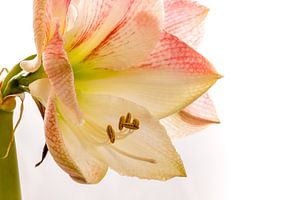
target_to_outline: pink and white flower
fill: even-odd
[[[55,160],[74,180],[84,183],[97,183],[102,179],[109,167],[123,175],[149,179],[165,180],[177,176],[185,176],[185,172],[181,159],[172,145],[163,123],[171,135],[177,135],[182,125],[194,128],[186,129],[184,134],[189,134],[205,124],[218,121],[210,98],[206,95],[187,107],[210,88],[220,76],[208,61],[193,48],[198,45],[201,35],[202,22],[208,10],[197,3],[189,0],[34,0],[34,30],[37,53],[36,59],[22,62],[21,66],[25,71],[32,72],[43,66],[49,78],[36,81],[30,85],[31,94],[37,97],[46,108],[45,121],[46,142],[51,153]]]

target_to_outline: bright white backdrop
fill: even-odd
[[[24,118],[17,133],[17,140],[22,187],[24,200],[36,200],[40,199],[53,200],[96,200],[100,199],[109,200],[123,199],[127,200],[150,200],[154,199],[177,200],[231,200],[300,199],[300,130],[299,126],[300,104],[299,90],[300,82],[299,76],[300,72],[300,28],[299,24],[300,16],[298,0],[202,0],[203,4],[210,8],[210,12],[206,22],[206,31],[203,43],[199,51],[213,62],[216,68],[226,77],[216,84],[211,90],[222,124],[210,127],[195,135],[179,140],[175,140],[175,144],[183,159],[188,174],[188,178],[177,178],[167,182],[145,181],[120,176],[111,170],[100,184],[91,186],[80,185],[71,181],[56,165],[50,155],[39,168],[34,168],[34,164],[39,160],[44,142],[42,121],[37,110],[31,100],[27,98]],[[31,26],[32,15],[32,0],[2,1],[0,5],[0,66],[11,66],[23,58],[35,52]]]

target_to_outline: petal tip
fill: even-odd
[[[215,118],[217,119],[211,121],[212,123],[217,124],[221,124],[221,122],[219,118]]]
[[[221,79],[225,77],[224,76],[218,73],[216,74],[217,78],[217,79]]]
[[[25,60],[20,62],[20,66],[24,71],[32,73],[33,72],[37,71],[41,65],[41,60],[39,56],[36,56],[34,59],[30,60]]]
[[[180,169],[179,167],[179,172],[178,177],[187,177],[187,174],[185,169],[183,165],[181,165]]]
[[[206,16],[207,16],[210,10],[210,9],[204,6],[202,6],[203,8],[203,15]]]

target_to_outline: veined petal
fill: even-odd
[[[37,51],[37,56],[33,60],[29,60],[23,61],[20,64],[21,68],[26,71],[29,72],[33,72],[37,70],[40,67],[41,63],[42,56],[42,52],[45,46],[46,40],[46,10],[47,0],[34,0],[33,7],[33,23],[34,33],[35,43]]]
[[[65,17],[69,6],[70,0],[34,0],[33,7],[33,12],[34,10],[33,16],[34,20],[33,21],[34,35],[37,52],[37,56],[32,60],[21,61],[20,65],[22,69],[28,72],[34,72],[40,67],[42,63],[41,58],[42,60],[42,53],[50,38],[51,32],[53,33],[55,28],[56,22],[55,18],[59,19],[59,23],[61,24],[61,28],[64,28],[65,24]]]
[[[76,80],[75,84],[77,89],[83,92],[91,92],[116,96],[127,99],[145,107],[157,118],[163,118],[169,115],[177,112],[184,108],[195,100],[204,93],[221,77],[204,57],[172,35],[165,33],[159,44],[149,57],[146,62],[139,67],[119,72],[107,70],[88,70],[88,76],[81,72],[75,73]]]
[[[74,85],[74,80],[72,67],[69,62],[68,57],[64,49],[63,44],[63,40],[59,33],[59,26],[57,26],[56,30],[52,39],[50,40],[48,45],[43,54],[44,67],[47,74],[50,82],[57,96],[69,109],[73,111],[74,117],[73,119],[80,123],[82,116],[77,102],[76,95]]]
[[[143,61],[155,46],[159,39],[162,28],[163,12],[163,8],[162,1],[158,0],[110,0],[106,1],[92,0],[83,0],[78,3],[78,16],[73,28],[65,36],[66,46],[69,56],[74,67],[95,68],[124,69],[134,66]],[[76,64],[81,63],[80,66]]]
[[[49,4],[48,6],[51,13],[51,20],[53,24],[53,26],[54,28],[57,22],[56,21],[57,18],[59,20],[60,28],[61,33],[63,33],[65,29],[66,24],[66,20],[69,7],[71,0],[49,0]]]
[[[197,48],[199,45],[204,31],[203,26],[203,22],[208,12],[207,8],[201,5],[195,0],[164,0],[165,14],[164,29],[168,32],[176,36],[185,42],[193,47]]]
[[[191,104],[182,110],[181,112],[186,113],[186,115],[189,115],[199,119],[205,120],[214,123],[218,123],[220,122],[217,116],[216,110],[214,106],[213,102],[207,92]],[[193,123],[192,119],[190,122]]]
[[[207,93],[201,96],[201,97],[181,111],[159,121],[163,124],[167,131],[169,136],[173,138],[181,137],[193,134],[211,124],[215,123],[219,123],[219,120],[217,116],[215,108],[212,101]]]
[[[72,2],[69,6],[66,19],[66,27],[65,32],[67,32],[71,30],[72,28],[73,30],[73,28],[78,16],[78,12],[76,7],[74,6],[73,1]]]
[[[68,125],[60,118],[58,118],[56,107],[55,97],[51,96],[48,102],[45,117],[45,126],[46,142],[50,152],[55,160],[62,169],[66,172],[76,181],[82,183],[96,183],[100,181],[105,175],[108,168],[106,164],[96,159],[87,152],[81,142],[72,131]]]
[[[86,142],[89,152],[99,159],[103,160],[113,169],[122,175],[131,176],[135,176],[140,178],[164,180],[177,176],[185,176],[185,171],[181,160],[173,146],[162,125],[144,108],[132,102],[120,98],[109,96],[88,94],[80,94],[78,97],[81,109],[84,111],[86,120],[90,123],[96,123],[101,127],[106,128],[107,125],[112,125],[116,133],[116,140],[113,144],[101,145],[102,144],[97,145],[87,141],[84,136],[80,137],[82,142]],[[139,128],[124,138],[121,136],[127,133],[118,133],[119,117],[129,112],[132,114],[132,119],[137,118],[140,123]],[[88,134],[88,132],[83,132],[82,130],[81,134]],[[101,128],[97,129],[101,132]]]

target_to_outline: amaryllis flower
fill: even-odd
[[[76,181],[84,183],[97,183],[102,179],[109,167],[123,175],[149,179],[165,180],[177,176],[186,176],[185,171],[181,160],[173,146],[162,123],[168,125],[168,130],[179,130],[174,127],[176,116],[181,116],[180,123],[192,123],[196,126],[203,117],[194,113],[194,108],[182,110],[206,92],[220,77],[210,63],[193,48],[199,42],[201,24],[207,13],[206,8],[188,0],[100,0],[34,0],[34,30],[37,53],[36,59],[22,62],[21,66],[25,71],[34,72],[42,66],[49,78],[36,81],[30,85],[30,92],[46,107],[45,122],[46,143],[57,164]],[[210,99],[206,96],[199,105],[210,108],[207,121],[216,119]]]

